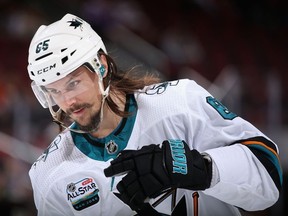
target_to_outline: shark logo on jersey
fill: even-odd
[[[160,94],[161,94],[166,91],[167,87],[170,86],[176,86],[179,82],[179,80],[177,80],[175,81],[165,82],[155,85],[150,88],[147,89],[145,93],[149,95]]]
[[[49,146],[43,153],[36,161],[33,165],[35,167],[37,163],[37,162],[41,161],[45,162],[47,158],[50,153],[56,151],[58,148],[58,144],[59,144],[61,140],[61,136],[59,134],[52,142]]]
[[[89,177],[87,177],[75,183],[69,183],[66,188],[67,196],[68,201],[70,201],[74,209],[78,211],[82,210],[99,202],[99,189],[95,182],[93,178]]]

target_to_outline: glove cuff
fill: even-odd
[[[213,163],[211,158],[210,155],[209,155],[206,153],[201,153],[202,156],[204,160],[206,169],[207,171],[208,178],[207,179],[207,188],[211,187],[212,177]]]

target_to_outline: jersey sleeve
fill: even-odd
[[[193,122],[194,130],[190,127],[193,132],[189,132],[193,139],[189,142],[193,142],[191,148],[195,148],[201,152],[205,152],[210,155],[218,171],[219,176],[218,183],[213,187],[205,191],[205,193],[218,199],[235,206],[251,211],[264,209],[274,204],[278,199],[282,183],[282,172],[279,159],[279,152],[276,144],[253,125],[232,112],[202,87],[191,81],[187,85],[186,92],[187,103],[191,111],[187,116],[187,121]]]

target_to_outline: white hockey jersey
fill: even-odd
[[[104,216],[127,216],[136,214],[113,193],[117,193],[116,185],[120,181],[121,176],[110,178],[105,177],[103,170],[109,166],[111,160],[123,149],[138,149],[145,145],[154,144],[159,144],[168,139],[180,139],[185,140],[191,149],[196,149],[201,153],[205,152],[209,154],[218,170],[217,184],[211,188],[197,192],[198,198],[196,204],[192,195],[195,191],[179,189],[172,195],[160,201],[157,198],[149,201],[157,210],[165,215],[171,215],[173,210],[181,207],[187,215],[194,215],[195,207],[200,216],[240,215],[238,208],[250,211],[261,210],[271,206],[278,200],[279,192],[277,188],[281,183],[282,174],[278,156],[278,147],[261,132],[248,122],[231,112],[204,89],[193,81],[185,79],[162,83],[148,87],[127,97],[126,109],[133,113],[129,118],[124,118],[117,128],[108,136],[100,139],[94,138],[88,135],[79,134],[66,130],[57,136],[47,149],[32,166],[29,173],[33,187],[35,204],[38,210],[38,216],[70,216],[74,215],[89,216],[93,215]]]

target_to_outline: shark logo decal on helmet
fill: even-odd
[[[75,27],[73,28],[76,29],[79,27],[81,30],[82,32],[82,28],[83,22],[78,19],[72,19],[72,21],[69,21],[67,22],[71,24],[69,26]]]

